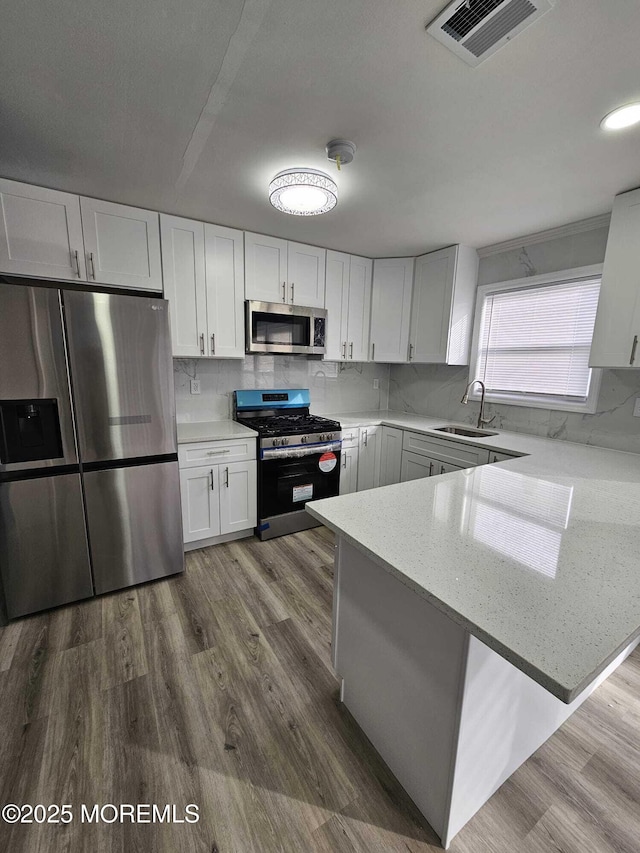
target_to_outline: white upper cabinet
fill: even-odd
[[[119,287],[162,292],[162,272],[158,213],[95,199],[84,197],[80,199],[88,281]]]
[[[640,367],[640,348],[638,344],[640,333],[640,277],[638,271],[640,264],[640,189],[617,196],[614,204],[606,250],[602,281],[589,364],[594,367],[625,368]]]
[[[348,359],[353,361],[364,362],[369,360],[369,332],[371,312],[372,274],[373,261],[352,255],[350,265],[346,337],[346,350]]]
[[[312,307],[324,307],[325,297],[325,264],[326,250],[263,235],[245,232],[245,299],[267,302],[281,302]]]
[[[347,356],[347,327],[350,255],[329,250],[326,259],[326,277],[325,306],[327,313],[325,360],[332,361],[344,361]]]
[[[162,214],[160,218],[164,288],[165,297],[169,300],[173,355],[181,357],[196,357],[204,354],[207,335],[207,314],[205,268],[204,229],[203,223]]]
[[[288,242],[288,301],[292,304],[319,308],[323,308],[325,303],[325,269],[326,249],[290,242]]]
[[[0,271],[34,277],[55,278],[85,281],[86,277],[79,198],[75,195],[8,180],[0,179],[0,200],[2,215],[0,226]]]
[[[244,323],[244,275],[243,232],[220,226],[206,224],[204,228],[205,238],[206,270],[206,298],[209,354],[216,357],[233,358],[243,358],[245,354]]]
[[[287,241],[267,236],[245,232],[245,293],[246,299],[267,302],[288,302],[287,255]]]
[[[372,360],[376,362],[407,362],[408,351],[414,258],[375,259],[373,267],[373,280],[370,343]]]
[[[417,257],[413,292],[408,361],[426,363],[444,363],[454,365],[468,365],[477,281],[478,257],[474,249],[459,245]]]
[[[332,361],[343,361],[350,360],[362,362],[370,360],[368,349],[371,300],[371,283],[372,261],[367,259],[328,250],[327,255],[325,306],[327,310],[327,343],[325,359]]]
[[[165,295],[170,303],[170,308],[173,354],[179,357],[209,357],[244,358],[244,285],[243,232],[223,227],[161,214],[162,258],[165,286]]]

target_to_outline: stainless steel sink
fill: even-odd
[[[436,428],[434,430],[468,437],[488,437],[498,435],[498,433],[494,431],[490,431],[460,426],[449,425]]]

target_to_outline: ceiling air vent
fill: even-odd
[[[476,66],[493,54],[524,29],[552,8],[554,0],[462,0],[454,0],[436,19],[427,26],[427,32],[450,49],[471,66]]]

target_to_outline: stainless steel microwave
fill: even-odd
[[[325,354],[326,338],[326,323],[327,311],[323,309],[299,306],[282,303],[272,303],[257,301],[246,301],[246,352],[251,353],[263,353],[321,355]]]

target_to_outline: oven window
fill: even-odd
[[[251,316],[252,322],[252,342],[258,344],[269,344],[305,347],[310,345],[310,328],[311,318],[291,315],[261,312],[252,312]]]

